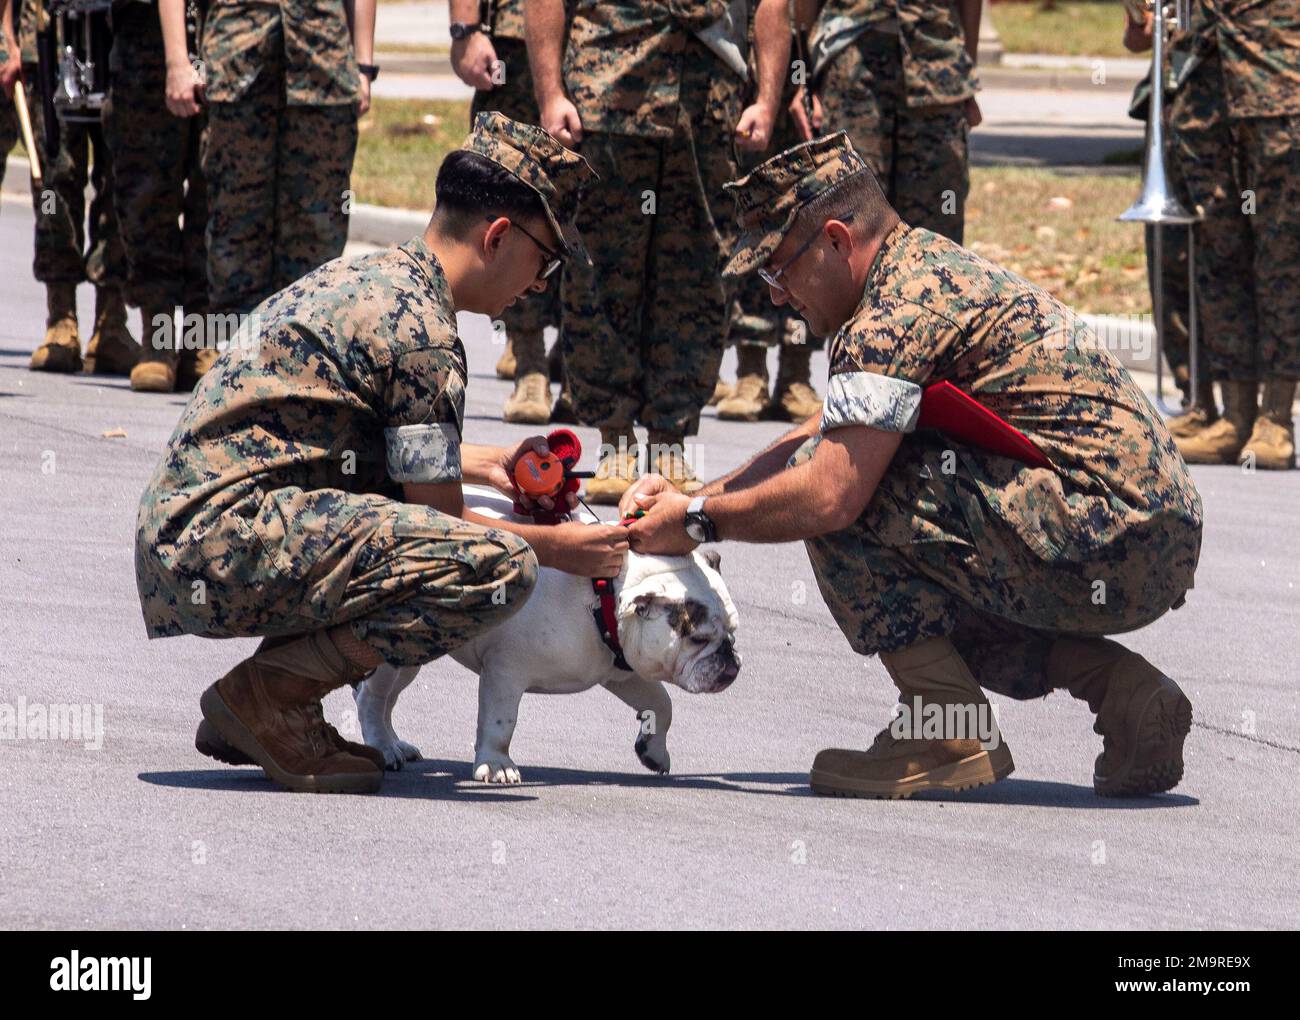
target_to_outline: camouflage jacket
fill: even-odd
[[[974,95],[978,81],[974,64],[965,47],[965,37],[955,0],[826,0],[810,33],[810,56],[814,79],[828,66],[834,56],[868,30],[890,32],[899,36],[906,104],[911,107],[945,104],[964,100]]]
[[[138,514],[137,544],[161,563],[182,573],[196,562],[238,557],[223,549],[235,535],[283,548],[310,542],[327,522],[335,534],[353,508],[330,493],[376,493],[400,498],[402,482],[436,482],[460,478],[460,442],[467,368],[449,287],[441,266],[420,237],[399,247],[352,259],[329,262],[259,305],[191,398],[143,495]],[[180,632],[174,618],[151,617],[146,603],[146,624],[152,637]]]
[[[210,0],[200,44],[210,102],[236,102],[246,94],[268,66],[283,66],[286,102],[290,105],[344,105],[356,102],[359,88],[358,71],[342,0]]]
[[[1218,54],[1229,115],[1239,118],[1294,115],[1300,113],[1300,0],[1193,0],[1190,30],[1175,37],[1174,54],[1187,58],[1180,78],[1185,78],[1199,62]]]
[[[494,38],[521,40],[525,39],[525,23],[524,12],[525,0],[496,0],[491,6],[490,18],[491,34]]]
[[[580,113],[585,131],[668,139],[689,129],[690,121],[706,115],[735,122],[741,111],[744,80],[732,72],[694,33],[718,22],[729,9],[728,0],[580,0],[574,4],[564,66],[565,88]],[[683,97],[700,95],[703,106]]]
[[[915,430],[923,386],[946,379],[1028,436],[1051,461],[1052,468],[1035,468],[956,443],[957,471],[972,479],[986,508],[1008,523],[1044,561],[1086,562],[1133,527],[1152,522],[1200,528],[1201,502],[1186,467],[1160,417],[1116,359],[1070,311],[1044,291],[933,232],[900,224],[885,240],[869,271],[860,305],[829,345],[830,374],[822,419],[823,430],[859,423],[896,433]]]

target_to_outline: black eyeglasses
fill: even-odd
[[[564,263],[564,259],[559,253],[545,245],[520,224],[511,220],[512,227],[518,229],[538,247],[547,258],[538,273],[537,279],[546,279],[553,275]],[[485,221],[490,223],[499,218],[495,216],[486,216]]]
[[[823,234],[820,229],[812,234],[780,268],[773,271],[764,266],[757,270],[758,274],[769,286],[782,291],[786,290],[785,285],[780,281],[787,271],[808,249]],[[848,223],[852,221],[854,214],[843,217],[838,217],[839,222]]]

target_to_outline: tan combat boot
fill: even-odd
[[[803,422],[822,410],[822,401],[811,384],[810,371],[811,349],[805,344],[783,344],[779,349],[778,373],[771,405],[774,416],[793,422]]]
[[[1191,436],[1204,429],[1218,420],[1219,415],[1213,391],[1213,381],[1204,370],[1198,373],[1198,392],[1185,401],[1185,410],[1181,413],[1171,417],[1165,421],[1166,427],[1172,436]],[[1190,374],[1186,366],[1181,366],[1174,372],[1176,382],[1186,392],[1189,386]]]
[[[1239,463],[1252,464],[1257,468],[1271,470],[1291,470],[1295,462],[1295,435],[1293,413],[1297,384],[1294,380],[1269,379],[1264,382],[1262,404],[1250,437],[1238,458]]]
[[[520,337],[520,342],[515,345],[516,374],[514,391],[504,404],[503,418],[505,422],[531,424],[546,424],[550,421],[551,401],[546,356],[542,338],[538,336]]]
[[[897,652],[881,653],[880,658],[900,692],[900,711],[892,724],[881,731],[867,752],[828,748],[817,755],[810,772],[810,785],[818,794],[867,798],[906,798],[925,790],[957,791],[993,783],[1011,774],[1015,762],[997,727],[990,704],[949,638],[929,638]]]
[[[734,388],[732,384],[725,382],[720,378],[716,381],[713,393],[707,402],[707,406],[716,406],[722,401],[727,399],[732,395]]]
[[[648,437],[648,442],[650,470],[661,475],[680,492],[691,496],[703,488],[703,484],[694,473],[685,455],[686,441],[684,436],[651,431]]]
[[[76,283],[52,283],[46,285],[47,297],[47,328],[43,343],[33,352],[29,364],[30,370],[69,373],[79,372],[83,366],[77,320],[76,301]]]
[[[586,486],[586,497],[589,502],[606,505],[617,505],[622,496],[639,476],[638,468],[639,450],[632,426],[620,427],[601,427],[601,442],[600,459],[593,478],[588,480]]]
[[[178,368],[177,388],[182,391],[193,390],[198,383],[213,366],[220,354],[215,348],[203,347],[193,350],[181,350]]]
[[[140,360],[130,371],[130,384],[133,391],[171,393],[176,389],[179,356],[176,345],[173,310],[165,308],[143,308],[142,312],[143,320],[143,350]]]
[[[1067,689],[1075,697],[1085,701],[1096,715],[1094,731],[1103,737],[1103,752],[1095,760],[1093,782],[1098,796],[1141,796],[1169,790],[1178,784],[1183,774],[1182,748],[1192,722],[1192,706],[1177,684],[1140,656],[1109,639],[1057,639],[1050,648],[1045,666],[1049,687]]]
[[[1252,431],[1257,414],[1257,396],[1258,386],[1256,382],[1224,381],[1220,385],[1223,397],[1223,414],[1218,420],[1189,436],[1175,436],[1175,441],[1184,460],[1190,464],[1234,464]]]
[[[127,310],[120,290],[113,287],[97,287],[94,329],[85,354],[84,371],[93,374],[128,376],[141,357],[141,348],[132,337],[127,324]]]
[[[264,646],[204,692],[200,701],[204,718],[224,746],[259,764],[273,781],[294,791],[369,793],[379,790],[384,770],[373,754],[352,754],[324,718],[320,699],[331,690],[362,678],[364,672],[347,662],[323,630],[268,649]],[[202,726],[195,746],[204,751]]]
[[[767,347],[756,344],[737,344],[738,367],[736,381],[729,396],[717,404],[718,419],[751,422],[760,420],[767,408],[769,401],[768,390]]]
[[[509,381],[514,380],[516,373],[516,362],[511,339],[507,337],[504,350],[495,367],[495,373],[498,378]]]

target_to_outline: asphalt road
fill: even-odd
[[[1073,928],[1294,927],[1300,919],[1300,800],[1295,789],[1299,757],[1300,473],[1245,475],[1233,468],[1195,470],[1208,517],[1201,568],[1186,607],[1128,640],[1182,683],[1197,708],[1183,785],[1171,794],[1137,801],[1101,801],[1090,790],[1091,761],[1101,746],[1085,706],[1060,694],[1032,704],[995,699],[1018,769],[1008,781],[967,795],[889,802],[826,800],[810,794],[805,772],[820,747],[865,745],[886,720],[893,692],[880,664],[852,654],[821,603],[802,548],[722,546],[723,570],[740,609],[741,676],[720,696],[674,695],[673,776],[651,777],[634,759],[632,713],[606,692],[525,700],[513,749],[526,784],[505,791],[469,779],[476,706],[474,678],[450,661],[428,666],[397,708],[397,726],[428,758],[390,777],[376,797],[319,797],[278,792],[256,770],[221,767],[192,750],[200,691],[252,649],[253,641],[145,640],[133,579],[132,543],[136,500],[186,398],[131,395],[124,381],[29,374],[24,365],[42,330],[42,293],[30,278],[31,212],[23,203],[5,202],[0,217],[0,709],[86,702],[103,710],[102,748],[56,739],[0,739],[0,926],[217,928],[466,926],[487,929],[540,926]],[[483,319],[463,318],[472,375],[466,414],[471,438],[505,442],[527,432],[497,421],[507,387],[491,375],[495,355]],[[720,423],[707,416],[701,431],[703,471],[718,473],[779,432],[779,426]],[[350,698],[333,694],[326,711],[347,729]]]

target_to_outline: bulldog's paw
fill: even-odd
[[[473,775],[475,780],[491,784],[499,784],[514,785],[522,782],[520,771],[509,757],[501,755],[476,760]]]
[[[635,753],[644,767],[651,771],[662,775],[670,772],[670,757],[666,744],[666,738],[659,734],[648,736],[641,734],[637,739],[634,745]]]
[[[390,771],[401,770],[405,763],[420,760],[422,755],[419,749],[413,745],[400,739],[395,734],[390,737],[367,741],[384,755],[385,763],[385,768]]]

